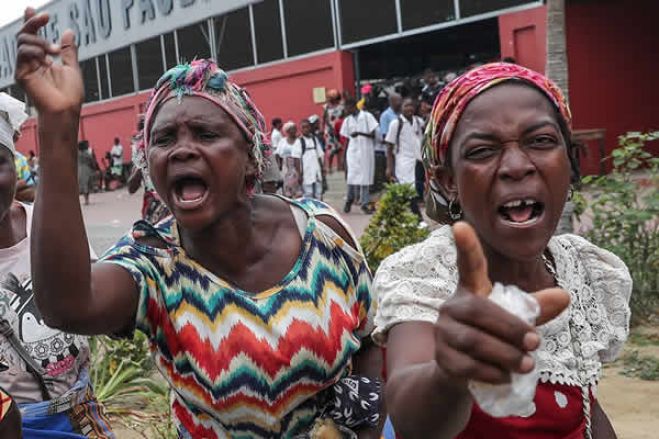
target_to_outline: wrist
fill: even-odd
[[[452,377],[434,360],[433,380],[438,386],[451,393],[459,398],[464,397],[470,397],[468,386],[468,380],[463,378]]]

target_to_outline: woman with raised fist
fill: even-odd
[[[318,437],[318,430],[328,429],[350,437],[379,437],[380,408],[379,362],[360,360],[381,356],[370,340],[375,309],[370,292],[371,276],[362,251],[341,219],[328,205],[312,200],[295,201],[281,197],[256,193],[271,150],[265,135],[265,120],[248,94],[211,60],[198,60],[169,69],[157,83],[146,105],[144,128],[136,162],[173,215],[155,225],[140,222],[91,267],[77,191],[75,147],[84,88],[71,32],[65,32],[60,46],[51,46],[37,34],[49,19],[30,10],[18,39],[16,78],[38,110],[41,153],[41,182],[34,214],[33,268],[35,295],[45,321],[51,326],[83,334],[129,334],[136,328],[146,333],[157,368],[171,386],[171,410],[180,438],[227,438]],[[50,55],[59,55],[62,64],[50,61]]]
[[[628,335],[631,278],[622,260],[575,235],[552,236],[578,171],[573,160],[570,111],[560,90],[544,76],[516,65],[495,63],[481,66],[452,81],[441,92],[434,105],[424,145],[425,166],[439,197],[447,193],[448,212],[455,225],[438,228],[424,242],[404,249],[385,260],[376,274],[374,286],[379,302],[374,338],[387,348],[386,404],[397,431],[404,438],[615,438],[614,430],[594,395],[603,362],[614,359]],[[511,374],[526,374],[534,369],[539,375],[535,396],[524,415],[496,417],[485,414],[470,392],[470,383],[510,383]],[[488,299],[494,284],[513,285],[537,298],[540,314],[533,327]]]

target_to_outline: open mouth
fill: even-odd
[[[503,219],[507,222],[516,225],[527,225],[535,223],[540,218],[544,211],[544,204],[528,197],[527,199],[512,200],[504,204],[498,208],[498,212]]]
[[[197,207],[206,197],[208,192],[208,188],[205,182],[201,178],[195,177],[183,177],[175,182],[174,189],[174,193],[177,204],[183,208],[190,208]]]

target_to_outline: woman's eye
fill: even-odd
[[[160,147],[169,145],[171,142],[172,138],[173,137],[165,135],[161,135],[163,136],[157,136],[152,139],[151,144],[154,146],[160,146]]]
[[[217,134],[213,132],[207,131],[208,132],[203,132],[199,134],[199,137],[204,140],[212,140],[217,138],[218,136]]]
[[[488,158],[495,153],[495,148],[488,146],[480,146],[469,149],[465,154],[465,157],[468,159],[476,160]]]
[[[547,135],[540,135],[532,138],[530,142],[532,146],[543,147],[549,147],[553,146],[557,143],[555,138],[551,136]]]

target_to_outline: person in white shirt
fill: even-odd
[[[284,196],[290,198],[299,198],[302,194],[300,183],[300,177],[296,163],[299,160],[292,156],[293,147],[299,143],[296,124],[292,121],[289,121],[283,125],[283,132],[286,136],[280,141],[275,153],[282,164],[283,185],[282,190]]]
[[[415,173],[416,162],[421,160],[421,148],[423,140],[423,120],[419,117],[415,115],[416,107],[415,101],[410,98],[406,98],[403,104],[402,114],[390,123],[388,131],[385,137],[385,142],[388,146],[387,155],[387,176],[389,180],[393,180],[400,183],[406,183],[414,185],[416,180]]]
[[[273,151],[276,151],[281,141],[284,137],[284,133],[283,135],[282,132],[283,123],[281,118],[274,118],[272,121],[271,144]]]
[[[120,142],[120,138],[115,137],[113,145],[110,152],[112,160],[111,165],[111,172],[113,176],[121,179],[123,175],[123,165],[124,161],[123,152],[124,149]]]
[[[422,119],[415,115],[416,109],[416,103],[412,98],[407,98],[403,101],[402,114],[390,123],[385,139],[387,146],[387,177],[389,181],[394,181],[414,186],[416,182],[416,170],[417,162],[422,160],[421,149],[423,141],[423,134],[424,123]],[[416,215],[420,215],[417,198],[412,203],[412,209]]]
[[[276,193],[280,185],[281,179],[281,170],[279,161],[278,161],[275,153],[273,153],[268,159],[268,165],[263,175],[261,183],[261,190],[265,193]],[[272,150],[274,151],[283,138],[281,131],[282,121],[279,117],[272,120],[272,131],[270,137]]]
[[[297,164],[305,198],[312,198],[320,200],[322,196],[322,181],[324,172],[323,167],[323,151],[312,131],[312,127],[309,121],[305,119],[300,124],[302,135],[292,147],[292,156],[298,159]]]
[[[376,132],[379,125],[374,116],[369,112],[357,109],[355,98],[346,98],[345,105],[347,116],[342,125],[340,135],[349,139],[346,156],[347,176],[347,197],[344,212],[348,213],[358,193],[362,211],[370,215],[373,211],[369,206],[369,189],[374,181],[374,171],[375,163],[374,149],[376,141]]]

